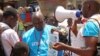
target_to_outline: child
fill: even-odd
[[[28,56],[29,50],[28,46],[24,43],[23,42],[19,42],[17,43],[16,43],[12,50],[11,56]]]

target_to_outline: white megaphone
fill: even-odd
[[[65,10],[64,7],[60,6],[58,6],[55,11],[55,18],[56,18],[58,22],[62,22],[66,19],[72,18],[73,20],[77,20],[78,18],[79,17],[80,17],[82,13],[80,12],[82,11],[76,10]]]

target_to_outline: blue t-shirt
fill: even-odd
[[[26,19],[26,13],[24,12],[20,14],[21,19],[24,20]]]
[[[29,55],[32,56],[48,56],[48,46],[49,42],[48,44],[49,39],[48,41],[49,33],[50,33],[53,26],[47,25],[46,24],[43,31],[37,31],[34,27],[28,31],[23,35],[22,41],[28,44],[29,48]],[[38,46],[38,43],[40,43],[40,46]],[[40,41],[39,42],[39,40],[40,40]]]
[[[97,23],[98,22],[88,21],[85,25],[83,29],[83,36],[92,37],[90,36],[94,37],[98,37],[99,35],[99,26],[98,28],[99,24]]]

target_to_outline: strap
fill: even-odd
[[[93,22],[95,20],[99,25],[99,33],[98,44],[96,45],[100,46],[100,24],[98,20],[93,18],[91,19],[93,20],[88,20]]]
[[[100,46],[100,24],[98,20],[97,19],[93,19],[99,24],[99,33],[98,44],[96,45]]]
[[[98,20],[97,19],[93,19],[99,24],[99,28],[100,28],[100,24]]]
[[[99,24],[99,30],[100,28],[100,24],[98,20],[97,19],[93,19]],[[99,37],[100,35],[100,29],[99,31]]]
[[[99,29],[100,28],[100,24],[98,20],[93,18],[91,20],[87,20],[92,22],[96,21],[99,25]],[[100,34],[100,29],[99,32]]]

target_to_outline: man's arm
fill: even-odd
[[[72,24],[71,30],[75,35],[76,37],[78,32],[77,27],[77,21],[73,21],[75,22]]]
[[[82,56],[93,56],[93,55],[96,50],[96,45],[98,41],[98,39],[94,37],[87,37],[89,38],[85,38],[85,41],[86,47],[82,48],[75,48],[68,46],[66,46],[66,49],[71,51]]]
[[[70,50],[70,51],[82,56],[93,56],[93,55],[96,50],[96,48],[97,38],[91,37],[92,38],[88,38],[84,41],[86,41],[86,47],[84,48],[78,48],[72,47],[63,43],[59,42],[61,43],[56,43],[53,47],[54,49],[59,50]]]

